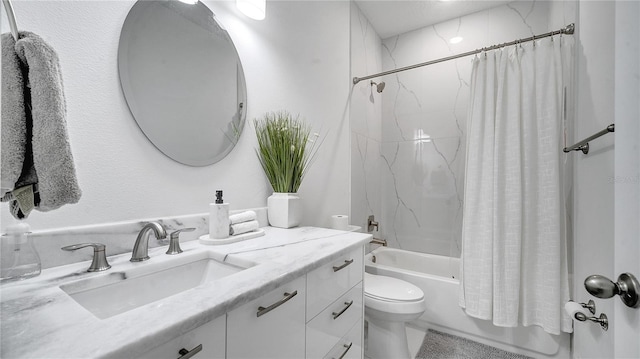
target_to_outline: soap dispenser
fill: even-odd
[[[0,237],[1,245],[0,252],[1,256],[0,267],[0,282],[6,282],[26,279],[37,276],[41,273],[41,261],[37,252],[34,247],[30,235],[30,228],[27,223],[22,222],[7,226],[6,233]]]
[[[209,237],[213,239],[224,239],[229,237],[229,230],[230,226],[229,217],[229,204],[223,201],[223,190],[217,190],[215,202],[210,204],[209,233]]]

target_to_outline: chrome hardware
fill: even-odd
[[[343,359],[352,346],[353,343],[351,342],[348,344],[344,344],[343,347],[346,348],[344,351],[337,359]],[[337,358],[333,358],[331,359],[335,359]]]
[[[149,222],[142,228],[137,237],[132,253],[131,262],[136,262],[148,260],[150,258],[148,255],[148,242],[151,230],[153,231],[157,239],[162,239],[166,238],[166,231],[162,225],[157,222]]]
[[[385,247],[388,245],[387,240],[383,239],[374,238],[369,242],[372,244],[377,244],[381,245]]]
[[[586,278],[584,284],[587,291],[592,295],[599,298],[610,298],[617,294],[619,295],[624,304],[630,307],[635,308],[640,307],[639,292],[640,294],[640,285],[635,277],[629,273],[622,273],[618,278],[616,283],[601,275],[592,275]]]
[[[178,254],[183,252],[181,248],[180,247],[179,238],[179,234],[182,232],[190,232],[195,230],[195,228],[191,227],[189,228],[185,228],[178,230],[175,231],[170,234],[170,238],[169,247],[166,253],[166,254],[171,255],[173,255]]]
[[[333,266],[333,271],[336,272],[346,267],[354,262],[354,260],[352,259],[348,260],[343,261],[345,262],[345,263],[339,266]]]
[[[76,244],[63,247],[60,249],[67,251],[74,251],[82,248],[89,247],[93,247],[93,251],[94,250],[92,263],[87,271],[90,272],[95,272],[108,270],[111,267],[107,261],[105,249],[107,247],[103,244],[99,243],[82,243],[80,244]]]
[[[359,83],[361,81],[392,74],[439,63],[480,53],[495,49],[497,49],[522,43],[542,38],[553,36],[560,34],[573,34],[575,30],[575,24],[569,24],[569,25],[561,29],[530,37],[516,40],[510,42],[498,44],[450,56],[432,60],[425,62],[407,66],[386,71],[362,77],[353,77],[352,81],[354,85]]]
[[[372,232],[375,228],[376,231],[379,230],[379,224],[378,222],[374,220],[374,215],[369,215],[367,224],[368,232]]]
[[[259,317],[271,311],[276,308],[285,303],[297,295],[297,290],[290,293],[285,292],[284,294],[284,298],[277,302],[267,307],[263,307],[261,305],[258,309],[257,313],[257,317]]]
[[[595,315],[596,311],[596,308],[595,303],[593,300],[589,300],[586,304],[584,303],[579,303],[583,308],[588,309],[590,313]]]
[[[583,313],[579,312],[575,314],[575,319],[583,322],[588,320],[592,322],[599,323],[601,327],[604,331],[608,331],[608,319],[606,315],[607,314],[601,313],[600,317],[594,317],[596,316],[588,317]]]
[[[582,151],[584,155],[589,153],[589,142],[608,133],[615,132],[615,124],[610,124],[609,126],[595,134],[571,146],[563,148],[563,152],[567,153],[573,151]]]
[[[200,344],[194,348],[190,351],[184,348],[180,349],[178,353],[181,355],[178,359],[187,359],[192,357],[203,349],[203,348],[202,344]]]
[[[341,311],[337,312],[332,312],[333,318],[334,320],[338,318],[340,316],[353,304],[353,300],[346,302],[344,302],[345,306]]]

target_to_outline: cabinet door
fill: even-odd
[[[356,323],[363,326],[363,290],[362,281],[329,306],[311,321],[307,323],[307,331],[306,335],[307,341],[306,350],[307,358],[321,358],[330,351],[333,346],[343,338]]]
[[[351,329],[331,350],[323,359],[359,359],[363,358],[363,349],[362,345],[363,341],[363,325],[362,321],[358,321]]]
[[[359,247],[339,256],[333,261],[308,273],[307,277],[308,285],[307,308],[307,319],[311,320],[329,305],[359,282],[362,281],[364,269],[363,264],[363,247]]]
[[[292,358],[299,359],[305,357],[305,277],[303,276],[272,291],[232,311],[227,314],[227,358],[232,359],[247,358]]]
[[[183,353],[190,352],[192,358],[200,359],[220,358],[225,359],[225,331],[226,317],[224,315],[216,319],[189,332],[162,345],[140,356],[140,358],[157,359],[174,359],[183,357]],[[201,346],[200,350],[197,349]]]

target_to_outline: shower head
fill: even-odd
[[[376,86],[376,89],[378,93],[382,93],[383,90],[385,86],[385,82],[376,83],[373,81],[370,82],[371,86]]]

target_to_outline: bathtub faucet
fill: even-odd
[[[372,244],[377,244],[381,245],[385,247],[387,246],[387,241],[388,240],[384,239],[373,238],[373,240],[369,242]]]

